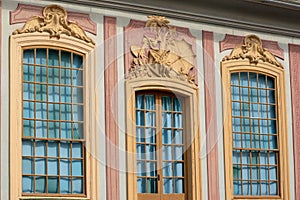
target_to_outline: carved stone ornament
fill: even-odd
[[[236,47],[233,49],[229,56],[226,56],[223,60],[223,61],[232,60],[245,59],[245,58],[249,59],[250,63],[252,63],[256,64],[260,61],[265,62],[267,62],[278,67],[283,68],[282,64],[276,60],[276,59],[271,52],[266,49],[263,48],[262,45],[260,38],[255,35],[247,35],[244,40],[244,44]]]
[[[85,32],[76,22],[68,21],[67,18],[67,13],[65,9],[57,5],[52,5],[45,7],[43,10],[43,17],[37,16],[32,17],[27,21],[23,27],[23,28],[17,30],[13,32],[14,35],[18,34],[38,32],[47,32],[50,34],[50,38],[55,37],[59,39],[61,34],[63,34],[77,38],[85,41],[89,43],[95,44],[93,40],[87,36]]]
[[[137,78],[150,77],[163,77],[182,80],[186,81],[190,83],[195,84],[194,75],[189,75],[194,66],[194,61],[195,55],[192,49],[192,45],[188,43],[183,39],[179,40],[175,38],[177,38],[177,34],[176,30],[168,25],[169,21],[165,17],[157,16],[149,16],[145,28],[149,27],[150,32],[148,35],[144,35],[142,47],[135,46],[131,46],[131,52],[134,57],[129,70],[129,79]]]

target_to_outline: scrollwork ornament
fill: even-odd
[[[77,38],[81,40],[84,40],[85,42],[95,44],[93,40],[87,36],[85,32],[76,22],[70,21],[67,20],[67,11],[63,8],[61,6],[56,5],[52,5],[45,7],[43,10],[43,17],[37,16],[35,16],[29,19],[21,29],[18,29],[12,33],[15,35],[18,34],[38,32],[46,32],[50,34],[50,38],[54,37],[59,39],[62,34],[63,34]]]

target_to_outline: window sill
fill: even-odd
[[[49,200],[47,199],[52,200],[90,200],[90,198],[82,197],[50,197],[42,196],[44,197],[40,196],[39,197],[35,196],[25,196],[27,197],[22,196],[24,197],[20,197],[17,199],[24,200]]]

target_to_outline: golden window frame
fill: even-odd
[[[288,158],[287,135],[286,108],[285,74],[284,69],[268,62],[264,62],[260,61],[256,62],[251,62],[247,59],[230,59],[221,61],[222,84],[223,90],[223,111],[224,133],[224,149],[225,171],[225,184],[226,198],[227,200],[236,199],[256,199],[260,200],[267,199],[289,199],[289,177]],[[279,178],[279,196],[234,196],[233,191],[233,175],[232,152],[233,147],[232,142],[233,141],[232,134],[232,117],[231,84],[230,85],[231,78],[231,74],[237,72],[251,72],[266,75],[274,78],[276,91],[277,107],[277,124],[279,137],[277,141],[279,148]]]
[[[99,168],[97,160],[97,148],[96,119],[97,110],[96,105],[96,72],[96,57],[95,46],[82,40],[72,37],[61,35],[59,39],[50,39],[49,34],[45,33],[30,33],[26,34],[11,35],[10,39],[10,167],[10,200],[23,199],[46,199],[50,198],[87,200],[92,199],[99,199],[99,193],[98,188],[99,182]],[[83,79],[84,81],[84,95],[83,93],[85,125],[84,123],[85,147],[85,169],[86,181],[85,185],[86,191],[85,195],[66,195],[62,194],[46,195],[22,195],[22,113],[23,109],[22,102],[22,58],[23,49],[32,48],[40,48],[63,49],[71,52],[75,49],[79,54],[83,55],[85,71]]]
[[[185,155],[190,167],[188,173],[185,177],[185,183],[187,186],[185,192],[187,195],[187,199],[192,200],[201,200],[201,173],[200,150],[200,141],[199,126],[200,122],[199,115],[199,107],[198,90],[197,86],[179,80],[166,78],[152,77],[147,78],[137,78],[129,80],[126,80],[126,105],[127,103],[126,112],[127,113],[126,124],[127,169],[127,199],[138,200],[136,166],[136,140],[135,107],[135,98],[136,92],[153,91],[173,93],[178,95],[185,100],[183,107],[185,117],[184,122],[185,126],[186,140],[191,141],[191,144]]]

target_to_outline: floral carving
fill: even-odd
[[[246,36],[244,40],[244,44],[236,47],[233,49],[229,56],[226,56],[223,60],[223,61],[230,60],[245,59],[245,58],[249,59],[250,63],[252,63],[256,64],[260,61],[265,62],[267,62],[281,68],[283,68],[282,64],[276,60],[276,59],[271,52],[266,49],[262,47],[262,43],[260,39],[260,38],[255,35],[248,35],[250,36]]]
[[[21,29],[18,29],[12,33],[15,35],[16,34],[28,33],[39,32],[47,32],[50,34],[50,38],[54,37],[59,38],[61,34],[63,34],[77,38],[85,41],[89,43],[95,44],[93,40],[87,36],[83,29],[75,22],[69,21],[67,19],[67,13],[65,9],[57,5],[52,5],[45,7],[43,10],[43,17],[37,16],[35,16],[29,19]]]
[[[185,80],[191,83],[194,83],[194,76],[190,75],[190,71],[194,68],[194,61],[195,55],[192,49],[192,45],[187,43],[184,39],[177,40],[177,34],[176,29],[169,26],[169,21],[165,17],[157,16],[149,16],[145,27],[150,29],[150,33],[144,36],[143,40],[143,44],[141,47],[135,46],[131,46],[131,52],[134,57],[129,72],[129,78],[148,77],[162,77],[175,78],[181,80]]]

